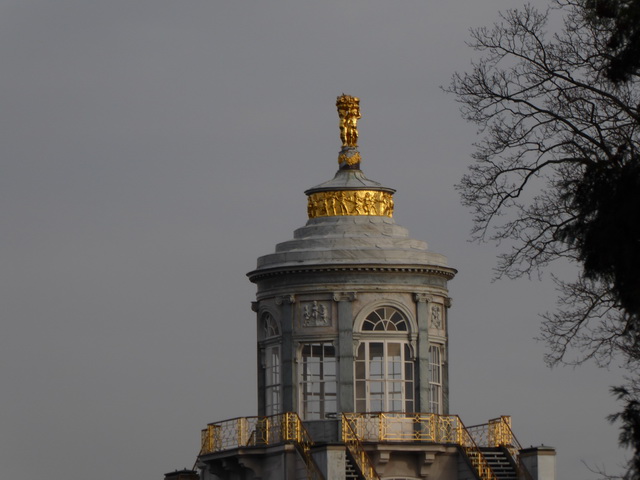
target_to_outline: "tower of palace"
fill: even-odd
[[[450,301],[448,283],[456,274],[445,256],[429,251],[425,242],[415,239],[393,220],[395,190],[367,178],[361,171],[357,121],[360,117],[360,99],[343,94],[336,100],[342,146],[338,156],[339,168],[333,179],[307,190],[308,221],[294,232],[293,239],[276,245],[275,252],[258,258],[257,267],[247,275],[257,286],[256,301],[252,304],[256,322],[258,405],[257,415],[210,423],[202,432],[202,442],[195,470],[168,473],[166,479],[237,480],[361,479],[366,480],[555,480],[555,450],[549,446],[522,449],[511,429],[511,417],[501,416],[481,425],[465,426],[460,418],[449,411],[448,331]]]

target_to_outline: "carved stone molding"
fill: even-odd
[[[414,293],[414,301],[417,303],[422,303],[433,302],[433,296],[425,293]]]
[[[287,304],[291,304],[295,303],[296,299],[294,294],[290,294],[290,295],[279,296],[275,298],[275,303],[278,305]]]
[[[347,301],[351,302],[356,300],[357,296],[356,292],[334,292],[333,295],[333,300],[337,302],[343,301]]]
[[[254,312],[258,312],[259,308],[259,303],[256,301],[252,301],[251,304],[251,310]]]
[[[425,479],[429,477],[431,466],[434,462],[436,458],[436,453],[430,452],[424,452],[422,462],[420,466],[420,476]]]

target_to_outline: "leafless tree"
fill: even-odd
[[[544,13],[530,6],[504,12],[494,27],[473,29],[471,46],[480,54],[470,72],[455,74],[446,90],[456,95],[464,117],[478,125],[482,138],[476,145],[475,162],[458,186],[464,203],[474,212],[474,240],[494,240],[507,247],[497,266],[497,275],[513,278],[539,273],[552,262],[567,260],[580,267],[575,281],[555,279],[560,293],[558,310],[546,314],[541,335],[550,345],[548,363],[580,363],[591,358],[603,365],[621,352],[629,362],[640,360],[640,275],[636,274],[640,265],[640,89],[637,81],[615,84],[606,77],[608,31],[599,23],[590,21],[580,0],[558,0]],[[556,33],[549,33],[549,15],[563,15],[564,24]]]
[[[543,315],[542,336],[549,346],[548,364],[578,364],[590,360],[605,366],[615,357],[627,363],[628,373],[627,385],[612,389],[624,409],[609,419],[621,422],[620,444],[633,448],[634,454],[622,479],[640,480],[640,240],[640,77],[633,72],[622,80],[611,78],[611,40],[616,23],[593,15],[594,0],[556,0],[546,12],[529,6],[504,12],[494,27],[473,29],[471,45],[480,55],[469,72],[456,74],[445,90],[456,95],[464,118],[478,125],[481,137],[474,154],[475,161],[458,186],[463,202],[474,212],[473,238],[480,241],[494,240],[505,248],[496,268],[498,277],[515,278],[539,274],[553,262],[569,262],[577,267],[574,280],[554,277],[559,294],[557,308]],[[564,19],[561,27],[550,33],[549,17]]]

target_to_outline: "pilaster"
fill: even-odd
[[[353,376],[354,364],[353,327],[353,320],[352,303],[356,298],[356,292],[335,292],[332,297],[338,304],[338,412],[354,412],[354,380]]]
[[[429,411],[429,341],[428,327],[429,323],[428,306],[428,302],[432,301],[433,297],[424,293],[414,293],[414,300],[416,303],[416,319],[418,326],[418,339],[417,366],[418,390],[416,411],[421,412],[425,412]]]
[[[448,313],[452,303],[452,298],[446,297],[444,304],[445,309],[443,313],[444,317],[443,319],[445,327],[445,334],[446,338],[444,363],[442,371],[443,381],[443,414],[449,414],[449,318]]]
[[[297,411],[296,404],[296,389],[294,361],[293,329],[294,313],[293,304],[296,302],[295,295],[285,295],[276,297],[276,304],[281,306],[281,326],[282,346],[281,350],[282,368],[282,411],[285,412]]]

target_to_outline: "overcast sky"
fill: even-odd
[[[361,97],[360,143],[365,175],[395,189],[396,221],[448,260],[460,272],[450,284],[453,305],[450,311],[451,410],[470,426],[500,415],[513,415],[513,428],[523,446],[544,444],[557,447],[558,480],[597,478],[585,465],[618,471],[626,453],[617,448],[617,429],[604,419],[619,408],[607,390],[621,381],[620,369],[602,370],[591,365],[550,370],[544,364],[545,345],[535,341],[540,325],[539,314],[553,307],[555,295],[548,281],[490,282],[498,246],[468,243],[471,220],[453,188],[469,163],[476,130],[461,119],[454,99],[440,91],[455,70],[468,70],[473,53],[465,44],[470,27],[492,24],[499,10],[521,3],[511,0],[215,1],[211,0],[0,0],[0,384],[0,477],[5,478],[161,479],[165,472],[192,466],[199,449],[199,432],[208,422],[256,414],[254,287],[246,278],[257,257],[268,253],[306,222],[306,189],[334,177],[340,144],[334,98],[343,92]]]

